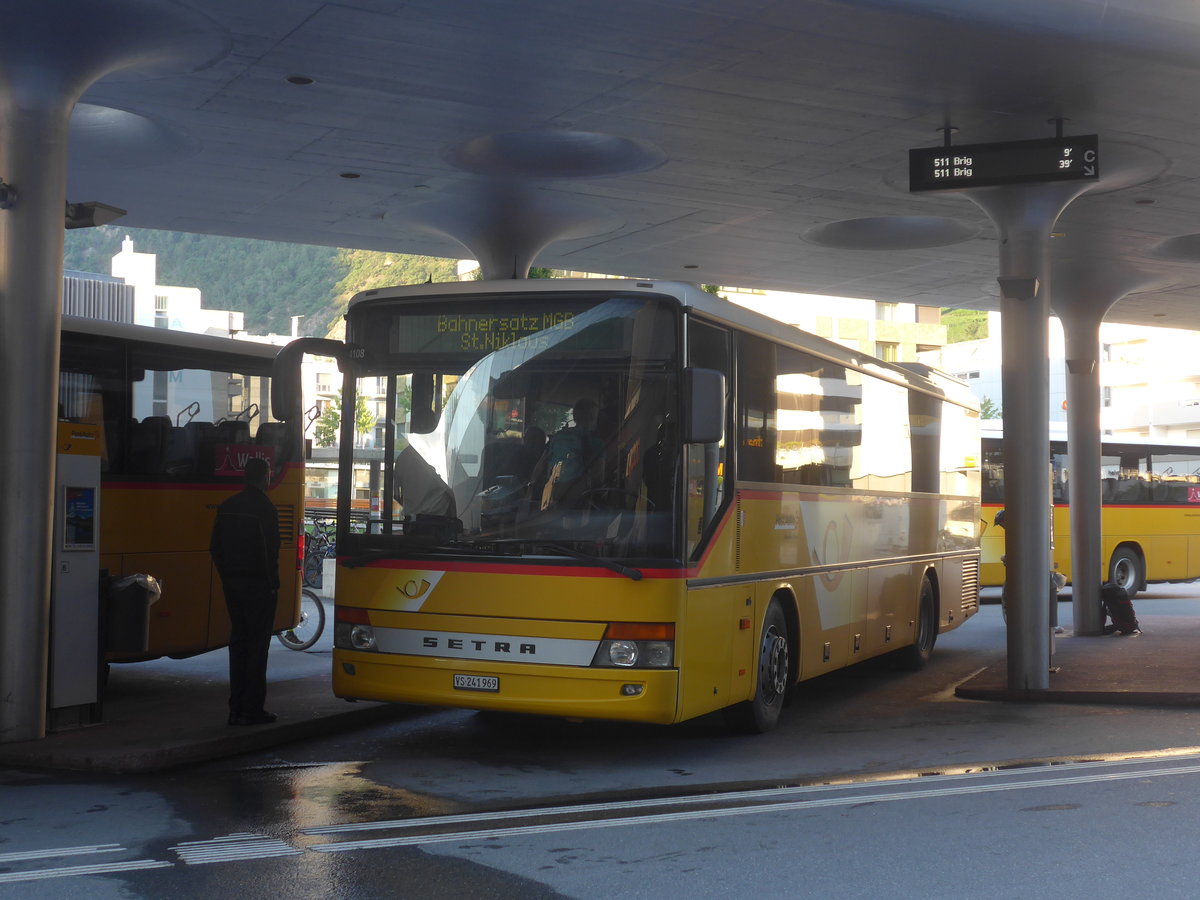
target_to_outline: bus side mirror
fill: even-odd
[[[278,421],[300,423],[303,417],[303,402],[301,378],[301,364],[306,353],[336,358],[340,371],[344,372],[346,363],[359,348],[339,341],[317,338],[300,338],[290,342],[278,351],[272,365],[270,402],[272,415]]]
[[[718,443],[722,439],[725,419],[725,376],[719,370],[689,367],[684,370],[683,393],[686,418],[684,430],[684,443]]]

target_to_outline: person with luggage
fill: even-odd
[[[1104,628],[1106,634],[1119,634],[1123,636],[1130,636],[1140,634],[1140,625],[1136,617],[1129,593],[1125,588],[1111,581],[1101,584],[1100,593],[1101,602],[1110,621]]]

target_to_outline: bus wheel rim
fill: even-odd
[[[760,671],[760,679],[763,697],[768,703],[772,703],[782,696],[786,688],[786,676],[788,665],[788,656],[787,639],[772,628],[765,633],[762,648],[762,663]]]

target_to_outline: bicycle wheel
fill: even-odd
[[[304,588],[302,592],[300,619],[295,626],[278,634],[277,638],[284,646],[294,650],[305,650],[311,647],[319,640],[324,628],[326,615],[320,597],[313,591]]]
[[[317,587],[321,586],[321,580],[323,572],[323,566],[324,552],[314,552],[312,553],[306,553],[304,562],[303,575],[303,582],[306,587]]]

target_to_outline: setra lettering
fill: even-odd
[[[432,635],[422,636],[421,644],[424,649],[471,650],[480,653],[489,652],[500,654],[537,656],[537,644],[528,642],[516,644],[506,641],[490,641],[482,639],[467,639],[452,637],[440,637]]]

